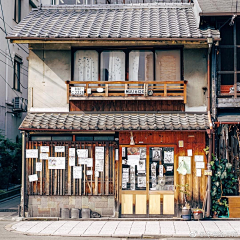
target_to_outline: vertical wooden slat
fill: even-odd
[[[164,97],[168,96],[167,95],[167,85],[168,84],[164,83]]]
[[[109,193],[109,144],[107,141],[105,149],[105,194],[108,195]],[[103,192],[102,194],[104,194]]]
[[[46,169],[45,167],[46,174],[45,172],[46,176],[46,181],[45,185],[46,189],[46,195],[49,195],[49,180],[50,182],[49,174],[50,170],[48,168],[48,160],[45,161],[46,165]],[[52,156],[50,155],[51,151],[51,146],[49,146],[49,151],[48,156]]]
[[[57,175],[58,177],[57,171],[59,170],[52,170],[54,175],[54,186],[53,191],[54,195],[57,195],[57,190],[58,180]],[[54,151],[54,156],[57,157],[57,153],[55,151],[55,147],[57,144],[56,142],[53,147]]]
[[[93,195],[93,173],[94,175],[93,170],[93,164],[91,168],[92,173],[91,178],[91,195]],[[93,143],[91,143],[90,150],[90,158],[94,159],[93,158]]]
[[[187,102],[187,81],[184,81],[184,104],[188,103]]]
[[[95,174],[95,186],[94,195],[98,195],[98,176],[97,178]],[[95,152],[95,148],[97,145],[96,143],[93,150],[94,156],[94,164],[95,162],[95,154],[96,156]]]
[[[40,173],[40,195],[44,194],[43,193],[43,174],[44,168],[42,159],[40,159],[40,149],[42,145],[42,143],[41,141],[39,148],[39,156],[40,162],[42,165],[42,171]]]

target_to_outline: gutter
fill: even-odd
[[[70,38],[50,37],[33,37],[11,36],[7,36],[6,39],[15,40],[31,40],[50,41],[102,41],[112,41],[110,40],[117,41],[189,41],[189,42],[193,41],[197,41],[201,42],[202,41],[207,43],[207,38],[149,38],[129,38],[104,38],[93,38],[89,37],[81,38],[82,37],[74,38]],[[219,41],[222,39],[220,38],[214,38],[214,41]]]
[[[209,139],[209,149],[208,158],[207,169],[211,171],[211,167],[210,163],[212,158],[213,140],[213,124],[211,118],[211,90],[210,92],[211,86],[211,63],[211,56],[212,44],[214,44],[210,41],[209,40],[208,56],[207,72],[208,90],[208,118],[210,129],[207,130],[207,132]],[[207,210],[206,217],[210,217],[211,213],[211,176],[208,175],[207,186]]]

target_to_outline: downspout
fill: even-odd
[[[207,132],[209,139],[209,149],[208,158],[207,169],[210,170],[211,170],[211,165],[210,165],[212,154],[212,144],[213,138],[212,140],[213,128],[213,124],[211,118],[211,98],[210,100],[211,94],[211,71],[211,63],[210,65],[211,59],[211,51],[213,42],[213,38],[209,38],[207,39],[209,48],[208,49],[208,54],[207,73],[208,91],[208,118],[210,129],[207,130]],[[207,186],[207,210],[206,217],[210,217],[211,209],[211,177],[212,176],[208,175]]]
[[[21,217],[25,217],[25,213],[26,197],[26,168],[25,155],[26,139],[25,131],[20,132],[22,133],[22,178],[21,195]]]

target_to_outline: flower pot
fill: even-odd
[[[183,215],[181,216],[183,220],[187,221],[191,220],[191,215]]]
[[[193,212],[193,216],[194,220],[199,220],[203,219],[203,211],[201,210],[194,210]]]

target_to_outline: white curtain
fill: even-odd
[[[108,81],[125,81],[125,53],[121,51],[111,51],[109,55],[109,76]]]
[[[141,52],[133,50],[135,51],[131,51],[129,55],[129,81],[138,81],[139,65],[139,63],[140,53]]]
[[[98,52],[94,50],[79,50],[75,52],[74,57],[74,80],[77,81],[98,81]],[[93,86],[93,84],[90,85]]]

